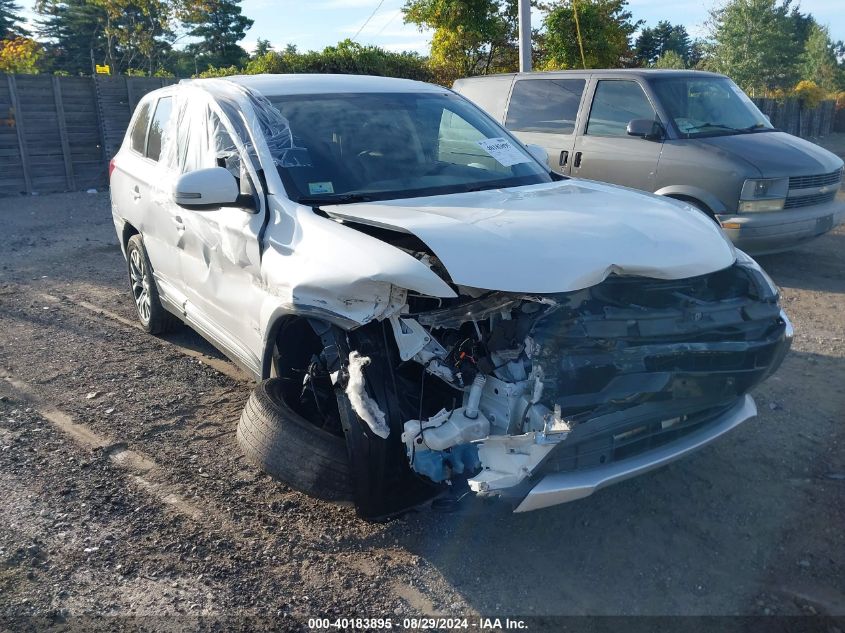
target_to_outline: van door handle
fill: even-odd
[[[579,151],[575,153],[574,158],[574,164],[573,162],[574,167],[578,168],[581,166],[582,152]]]
[[[566,165],[568,161],[569,152],[565,150],[564,150],[560,152],[559,162],[559,166],[566,166]]]

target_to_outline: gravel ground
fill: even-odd
[[[414,513],[381,525],[360,521],[352,508],[314,501],[255,471],[241,456],[233,432],[252,383],[188,328],[159,339],[137,330],[123,261],[111,223],[107,194],[65,194],[0,200],[0,501],[0,628],[56,627],[84,616],[87,628],[142,622],[158,631],[194,622],[199,615],[226,628],[307,629],[307,617],[501,616],[614,615],[845,615],[845,452],[845,228],[790,253],[760,259],[779,286],[797,333],[793,350],[778,373],[755,391],[760,416],[690,458],[570,504],[519,516],[498,505],[474,503],[458,514]]]

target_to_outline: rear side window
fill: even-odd
[[[145,150],[146,136],[149,122],[150,108],[149,101],[142,105],[131,132],[131,148],[139,153],[143,154]]]
[[[537,132],[561,134],[570,134],[574,133],[578,111],[585,84],[585,79],[534,79],[517,81],[514,86],[505,124],[509,130],[524,132]]]
[[[649,101],[639,84],[633,81],[617,80],[604,80],[598,82],[591,110],[586,133],[593,135],[627,137],[627,123],[634,119],[656,119],[656,114]]]
[[[158,161],[161,153],[163,134],[169,121],[172,109],[172,97],[164,97],[159,100],[150,126],[147,147],[146,156],[153,160]]]

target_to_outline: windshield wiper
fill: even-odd
[[[687,128],[685,132],[687,133],[699,131],[705,128],[713,128],[725,130],[735,132],[740,132],[744,130],[720,124],[712,123],[707,122],[700,125]]]
[[[348,193],[346,194],[339,194],[335,196],[322,196],[300,197],[297,201],[302,204],[314,206],[337,204],[347,204],[361,202],[367,202],[373,200],[372,196],[356,193]]]

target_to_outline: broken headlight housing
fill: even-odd
[[[743,251],[736,249],[736,262],[739,267],[746,269],[756,286],[762,300],[775,300],[779,297],[779,292],[778,288],[771,278],[759,264],[751,257]]]

